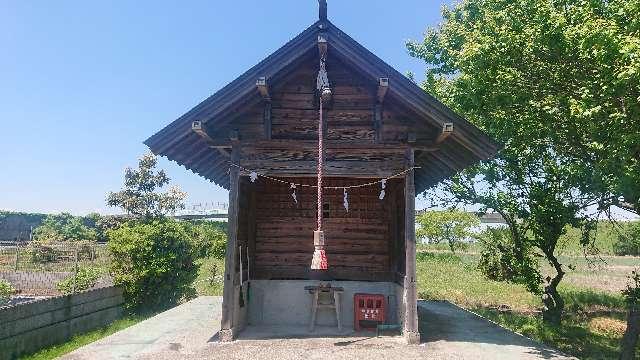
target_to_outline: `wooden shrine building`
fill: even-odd
[[[231,340],[247,325],[304,325],[309,323],[311,298],[303,287],[320,281],[343,288],[341,315],[343,325],[353,324],[353,294],[358,293],[384,294],[387,304],[386,323],[401,324],[408,342],[418,342],[416,292],[414,203],[417,194],[470,165],[493,156],[499,146],[481,131],[446,107],[328,21],[325,0],[320,0],[320,19],[275,52],[147,140],[145,144],[155,153],[166,157],[229,190],[229,231],[225,270],[221,340]],[[311,270],[318,210],[321,208],[328,270]],[[318,207],[317,185],[320,129],[323,135],[323,203]],[[328,96],[323,97],[319,88],[321,68],[326,69]],[[332,324],[336,316],[318,314],[318,323]],[[323,110],[321,122],[319,108],[322,102]]]

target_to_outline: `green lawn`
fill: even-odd
[[[86,333],[74,336],[71,340],[61,344],[52,346],[41,350],[33,354],[22,357],[20,359],[29,360],[39,360],[54,359],[58,357],[71,352],[83,346],[91,343],[107,336],[136,324],[141,321],[147,318],[149,316],[135,315],[130,315],[118,320],[105,327]]]
[[[195,287],[198,295],[215,296],[222,296],[223,287],[224,265],[224,260],[217,259],[210,257],[211,258],[200,259],[196,261],[199,266],[199,269],[197,278],[195,282]]]
[[[623,299],[618,291],[605,291],[587,282],[580,285],[567,281],[560,289],[566,301],[566,313],[561,326],[550,326],[543,323],[540,313],[541,305],[540,299],[529,293],[522,286],[488,280],[476,269],[477,254],[453,254],[441,252],[424,252],[419,254],[417,266],[419,294],[424,299],[447,300],[488,318],[510,329],[582,359],[603,359],[616,358],[620,340],[625,328],[625,312]],[[640,264],[637,258],[628,260]],[[592,277],[597,280],[597,274]]]

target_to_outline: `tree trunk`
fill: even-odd
[[[560,282],[563,278],[565,274],[562,268],[562,266],[554,255],[552,251],[544,251],[547,258],[556,271],[556,275],[553,279],[547,278],[547,283],[544,288],[544,292],[542,296],[542,300],[544,305],[543,314],[543,318],[544,322],[556,325],[561,324],[561,317],[564,309],[565,303],[557,289]]]
[[[627,328],[621,342],[621,353],[619,359],[622,360],[634,360],[640,334],[640,309],[636,305],[630,308],[627,321]]]

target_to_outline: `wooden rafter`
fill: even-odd
[[[445,123],[443,126],[442,131],[438,136],[435,141],[435,144],[440,144],[452,134],[453,134],[454,128],[454,127],[453,123]]]
[[[260,77],[256,82],[256,86],[259,92],[265,101],[270,102],[271,100],[269,89],[267,83],[266,77]]]
[[[389,79],[387,78],[379,78],[378,86],[377,91],[377,100],[380,104],[384,102],[385,95],[386,95],[389,88]]]
[[[264,133],[267,140],[271,139],[272,133],[272,109],[271,98],[267,82],[266,77],[260,77],[256,83],[257,88],[262,97],[264,101],[263,119]]]

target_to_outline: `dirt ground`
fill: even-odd
[[[306,326],[281,328],[248,327],[241,335],[238,340],[230,343],[221,343],[217,341],[221,304],[221,297],[201,297],[66,355],[63,359],[75,360],[124,359],[250,359],[254,358],[275,359],[425,359],[569,359],[562,354],[514,333],[508,331],[475,315],[446,302],[419,302],[422,344],[409,346],[398,336],[376,338],[373,334],[357,334],[335,337],[308,333]],[[331,329],[316,329],[320,334]]]

